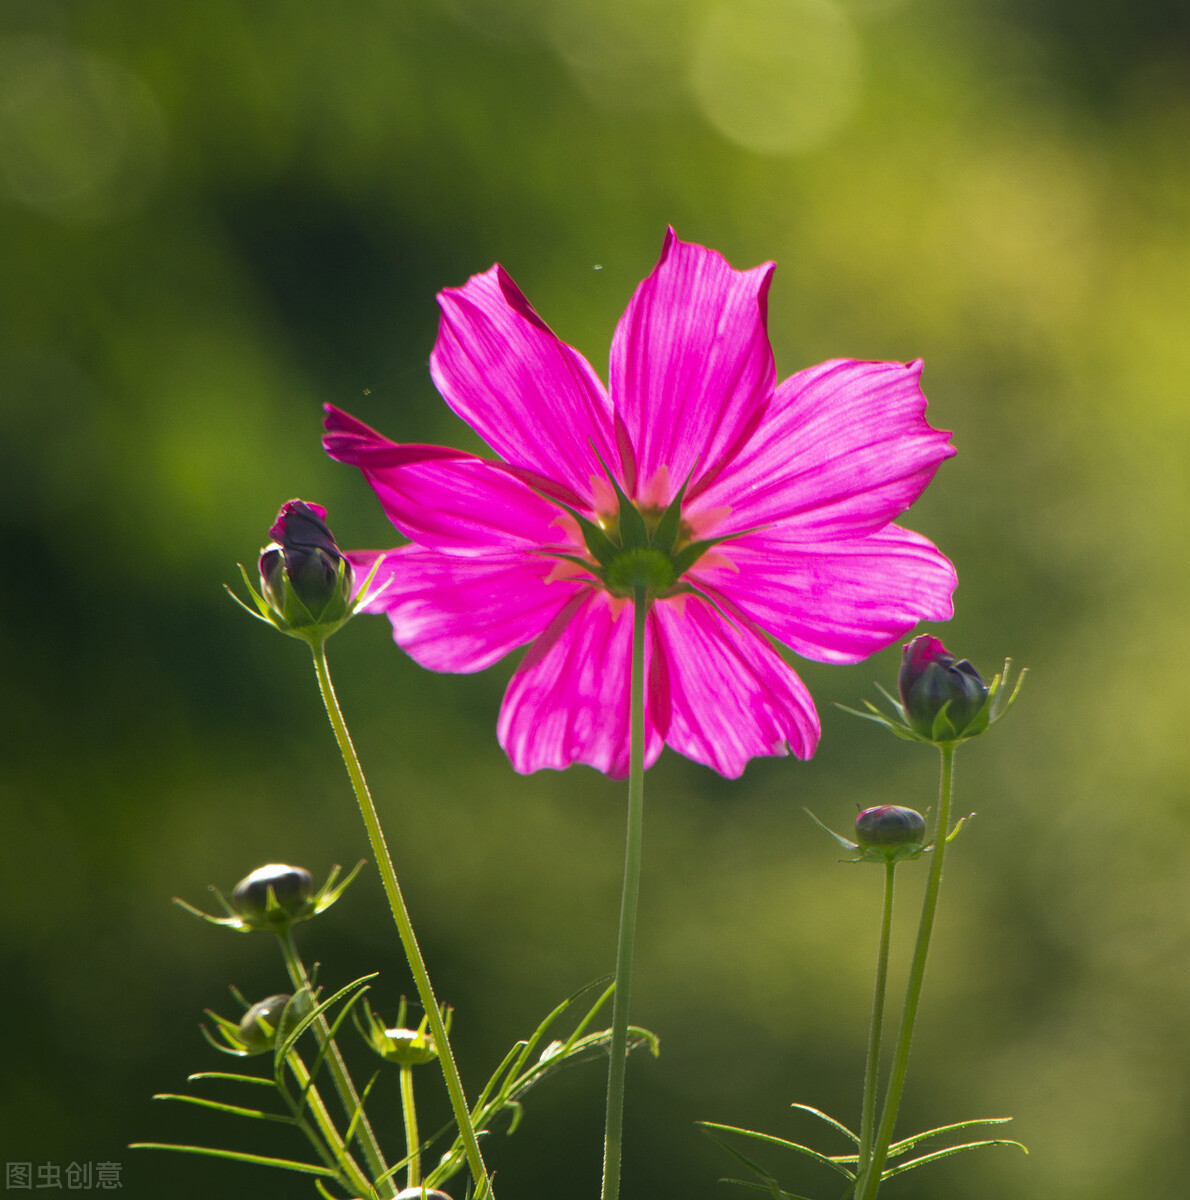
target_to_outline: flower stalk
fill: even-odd
[[[458,1127],[474,1183],[477,1200],[490,1200],[493,1193],[442,1016],[399,884],[374,803],[335,694],[323,642],[310,644],[321,695],[356,797],[392,914],[437,1050],[454,1117]]]
[[[875,1200],[887,1158],[904,1086],[912,1036],[920,999],[940,888],[948,833],[953,787],[953,764],[956,742],[940,742],[938,746],[941,759],[938,811],[930,869],[925,890],[914,953],[910,969],[900,1027],[879,1126],[866,1168],[860,1170],[856,1183],[855,1200]],[[866,1145],[861,1133],[861,1156]]]
[[[643,834],[644,752],[644,652],[649,605],[647,583],[638,580],[633,593],[634,617],[630,693],[630,760],[627,828],[624,872],[618,937],[608,1083],[603,1174],[601,1200],[617,1200],[620,1186],[624,1104],[628,1043],[630,987],[639,891]]]
[[[324,1015],[320,1013],[314,1018],[313,1027],[334,1084],[373,1178],[380,1179],[388,1172],[387,1164],[340,1051]],[[288,973],[297,995],[303,992],[313,997],[314,991],[293,939],[291,925],[287,924],[278,928],[277,933]],[[390,1195],[395,1189],[389,1185],[387,1190]]]
[[[887,982],[894,894],[896,857],[886,858],[881,925],[875,979],[872,1012],[863,1089],[862,1110],[858,1156],[858,1172],[862,1176],[871,1158],[876,1111],[880,1054]]]

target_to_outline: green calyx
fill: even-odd
[[[682,591],[681,578],[705,552],[727,538],[691,540],[689,527],[682,519],[681,506],[693,472],[686,479],[669,505],[663,509],[640,509],[630,500],[608,468],[600,459],[605,473],[615,491],[618,503],[616,518],[594,521],[555,499],[574,519],[580,528],[590,559],[563,554],[556,556],[575,563],[591,573],[614,595],[632,597],[642,590],[650,601]]]

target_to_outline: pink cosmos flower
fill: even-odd
[[[633,587],[647,585],[645,764],[655,761],[663,744],[732,778],[756,755],[812,755],[821,730],[811,696],[768,638],[812,660],[850,664],[882,649],[920,621],[949,619],[956,579],[952,564],[924,537],[890,523],[918,497],[954,447],[925,421],[920,364],[831,360],[778,382],[765,322],[772,263],[738,272],[716,251],[678,240],[670,229],[657,266],[638,288],[614,332],[607,390],[585,358],[551,332],[500,265],[439,296],[442,324],[429,366],[445,402],[499,455],[496,462],[444,447],[394,443],[329,405],[324,446],[333,458],[360,467],[394,524],[413,544],[348,555],[361,579],[375,567],[377,596],[364,610],[387,613],[398,644],[424,667],[473,673],[529,645],[507,690],[498,722],[499,741],[520,773],[583,762],[619,778],[628,772]]]

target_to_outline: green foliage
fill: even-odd
[[[710,1138],[755,1174],[758,1181],[728,1179],[723,1181],[767,1192],[777,1200],[810,1200],[805,1196],[787,1191],[779,1185],[776,1177],[722,1135],[730,1135],[798,1154],[832,1170],[850,1182],[838,1200],[845,1200],[853,1194],[859,1153],[827,1154],[798,1143],[769,1134],[702,1120],[699,1125]],[[986,1139],[953,1145],[886,1167],[881,1174],[881,1182],[917,1167],[974,1149],[998,1146],[1011,1146],[1028,1153],[1024,1144],[1008,1139]],[[978,1126],[1007,1123],[1012,1118],[977,1118],[939,1127],[896,1141],[890,1145],[888,1155],[890,1162],[914,1149],[921,1143],[934,1137]],[[801,1104],[791,1106],[811,1114],[845,1136],[858,1150],[859,1138],[850,1129],[821,1111]]]

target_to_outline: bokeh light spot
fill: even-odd
[[[98,224],[135,211],[149,194],[159,174],[165,145],[165,123],[158,104],[142,81],[112,60],[39,35],[0,37],[0,195],[23,206],[60,219]]]
[[[859,42],[850,19],[828,0],[741,0],[716,6],[708,12],[697,39],[690,69],[691,87],[705,118],[724,136],[749,150],[768,155],[792,154],[822,145],[841,127],[855,107],[860,90],[861,60]]]

